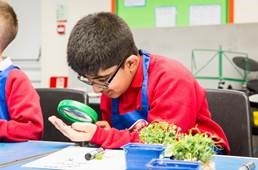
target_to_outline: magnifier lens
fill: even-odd
[[[95,123],[98,119],[98,115],[96,111],[87,105],[83,103],[81,103],[77,101],[66,99],[65,99],[61,101],[60,102],[58,105],[57,110],[60,116],[72,123],[75,122],[86,122]]]
[[[92,122],[92,119],[83,112],[74,108],[63,108],[63,110],[64,114],[65,114],[70,117],[75,117],[73,118],[79,120],[77,121],[86,122]]]

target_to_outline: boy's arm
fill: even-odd
[[[68,125],[65,123],[60,119],[55,116],[50,116],[48,119],[60,132],[72,141],[76,142],[89,141],[90,141],[95,144],[100,145],[104,148],[119,148],[124,145],[131,141],[132,142],[133,141],[137,142],[138,136],[138,134],[134,132],[130,134],[128,130],[122,130],[120,131],[116,129],[110,127],[107,122],[105,122],[105,126],[102,126],[104,121],[100,122],[97,122],[96,124],[81,122],[76,122],[71,125]]]
[[[0,141],[16,141],[37,140],[42,137],[43,129],[43,120],[42,113],[39,100],[39,96],[33,87],[30,81],[25,74],[25,73],[20,70],[15,69],[11,71],[8,78],[7,78],[5,90],[6,101],[9,113],[10,120],[8,121],[4,120],[0,120]]]
[[[95,144],[99,145],[104,148],[120,148],[124,145],[130,142],[140,142],[139,139],[139,133],[135,131],[131,132],[128,130],[119,130],[114,128],[106,129],[99,127],[97,127],[97,129],[93,137],[90,142]]]
[[[229,153],[230,152],[230,148],[228,142],[228,141],[222,128],[214,121],[210,121],[211,118],[210,115],[211,114],[208,107],[208,103],[206,98],[204,96],[201,109],[198,115],[197,116],[197,121],[198,125],[197,127],[200,132],[206,133],[211,137],[218,147],[222,147],[223,148],[225,153]],[[209,122],[208,126],[207,123],[207,122]],[[216,134],[218,135],[213,135]]]

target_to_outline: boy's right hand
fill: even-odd
[[[50,116],[48,119],[61,133],[70,139],[70,140],[75,142],[90,141],[95,133],[97,126],[94,124],[90,123],[76,122],[74,123],[70,126],[66,124],[60,119],[55,116]]]

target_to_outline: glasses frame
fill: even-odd
[[[123,64],[126,58],[124,58],[118,65],[116,69],[113,73],[111,73],[109,77],[105,82],[101,83],[102,82],[87,81],[82,79],[82,77],[84,78],[88,78],[82,75],[78,75],[77,78],[77,79],[86,84],[89,85],[93,86],[96,85],[101,88],[103,89],[107,89],[109,85],[112,81]]]

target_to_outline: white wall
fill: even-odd
[[[258,22],[258,9],[257,11],[258,5],[258,1],[256,0],[235,0],[234,11],[235,12],[234,17],[234,23],[243,23]]]
[[[176,56],[181,61],[190,69],[190,65],[191,49],[197,46],[194,44],[198,44],[198,49],[199,48],[205,48],[209,47],[213,49],[219,48],[219,45],[224,45],[220,43],[226,41],[225,50],[236,50],[240,51],[249,52],[250,58],[256,58],[256,52],[254,56],[253,51],[248,48],[248,44],[251,45],[250,48],[253,48],[255,45],[250,42],[246,40],[246,38],[238,40],[237,35],[234,33],[229,35],[223,30],[230,31],[230,27],[217,26],[218,28],[213,29],[211,25],[211,27],[202,27],[198,28],[194,27],[192,33],[199,34],[197,29],[200,29],[200,38],[192,41],[189,41],[186,34],[182,33],[185,31],[189,34],[191,34],[191,28],[181,28],[181,31],[178,29],[173,30],[176,32],[181,32],[183,38],[187,40],[186,42],[176,45],[174,41],[181,41],[180,36],[173,38],[160,41],[159,42],[159,38],[156,39],[157,45],[153,50],[159,52],[161,52],[159,49],[164,47],[172,45],[172,48],[163,49],[162,51],[163,54],[173,54],[172,57]],[[235,23],[257,22],[258,18],[258,13],[255,9],[258,5],[258,1],[254,0],[235,0],[235,17],[234,19]],[[75,20],[88,13],[95,10],[98,11],[103,9],[110,10],[110,2],[106,3],[101,7],[97,5],[98,4],[93,1],[88,2],[92,5],[95,4],[95,6],[90,9],[84,10],[84,0],[80,3],[75,5],[74,3],[69,3],[69,15],[71,21]],[[76,88],[83,88],[90,91],[90,88],[81,83],[76,80],[76,75],[68,68],[69,84],[70,86]],[[217,32],[218,37],[215,39],[209,38],[207,34],[206,40],[205,41],[205,37],[201,38],[202,32],[206,30],[208,34],[209,33],[213,31],[216,33],[215,29],[219,29],[221,31]],[[43,75],[43,86],[47,85],[50,73]],[[204,81],[204,85],[208,87],[216,87],[218,82],[212,81],[215,83],[205,82]],[[62,71],[59,67],[55,69],[58,75],[63,75],[66,67],[66,62]],[[64,43],[63,41],[62,44],[63,52],[62,57],[65,57],[65,48],[67,40],[66,38]],[[138,43],[142,46],[141,41],[138,37],[138,31],[136,31],[136,39]],[[242,30],[240,25],[236,29],[232,28],[233,31],[237,29],[243,35],[241,31],[245,29],[245,25]],[[242,49],[239,43],[240,41],[247,41],[248,42],[242,44],[243,45]],[[213,45],[207,45],[206,41],[208,39]],[[184,49],[184,43],[191,48],[190,48]],[[147,44],[146,47],[152,46],[151,44]],[[42,65],[43,70],[46,67]],[[55,44],[50,47],[54,48]],[[199,40],[201,42],[193,42]],[[52,52],[57,51],[53,49]],[[164,44],[165,41],[168,44]],[[228,38],[230,37],[232,41]],[[163,47],[158,47],[160,45]],[[154,35],[150,35],[151,37]],[[44,74],[44,70],[42,73]],[[174,34],[177,35],[177,33]],[[61,46],[60,49],[61,52]]]
[[[32,82],[34,86],[41,86],[40,61],[40,52],[41,42],[40,38],[41,34],[41,10],[40,0],[18,0],[20,1],[14,0],[9,0],[9,2],[14,9],[16,13],[18,21],[18,32],[16,37],[12,43],[8,46],[4,52],[4,55],[8,56],[13,59],[14,64],[19,66],[20,68],[24,70]]]
[[[42,41],[42,45],[41,78],[42,82],[40,86],[45,87],[49,86],[49,78],[52,76],[68,76],[68,67],[66,61],[66,48],[68,37],[73,26],[78,19],[90,13],[102,11],[111,11],[111,2],[108,0],[99,0],[95,1],[89,0],[42,0],[42,32],[41,37]],[[56,32],[56,2],[63,2],[67,7],[67,29],[65,35],[58,35]]]
[[[233,58],[237,56],[245,57],[247,54],[249,58],[254,59],[258,61],[258,52],[257,48],[258,44],[258,23],[249,23],[247,24],[236,24],[230,25],[230,24],[211,26],[197,26],[181,28],[177,27],[173,28],[164,28],[142,29],[134,29],[133,31],[138,48],[142,48],[154,53],[166,56],[178,60],[191,70],[192,56],[193,49],[195,51],[194,55],[197,68],[195,72],[203,67],[202,71],[197,74],[197,76],[219,77],[219,48],[221,47],[224,53],[222,56],[222,77],[226,78],[243,79],[244,72],[233,63]],[[199,80],[203,86],[210,88],[217,88],[219,80]],[[225,88],[230,84],[235,88],[240,89],[242,84],[235,81],[226,81]],[[248,73],[248,79],[258,78],[258,72]],[[214,55],[214,58],[210,64],[206,64]],[[238,71],[242,74],[241,76]],[[207,51],[212,50],[214,51]]]
[[[36,11],[41,13],[40,43],[41,47],[41,57],[39,69],[42,69],[36,73],[34,67],[30,70],[24,70],[29,74],[30,78],[36,80],[38,86],[45,87],[49,87],[49,78],[52,76],[69,76],[70,80],[68,84],[72,87],[81,87],[85,88],[85,85],[78,83],[74,74],[68,67],[66,61],[66,50],[67,40],[71,30],[76,21],[83,16],[93,12],[106,11],[111,11],[111,0],[98,0],[94,1],[90,0],[34,0],[40,2],[41,6],[41,11]],[[234,23],[243,23],[258,22],[258,14],[257,10],[258,4],[258,0],[235,0],[234,19]],[[66,35],[58,35],[56,32],[57,21],[56,23],[56,11],[57,3],[61,2],[67,6],[67,20]],[[238,46],[240,50],[249,52],[251,57],[257,59],[257,55],[252,51],[255,51],[258,45],[252,42],[245,39],[246,43],[243,43],[242,50],[238,44],[233,45],[238,42],[238,35],[232,36],[232,40],[229,47],[234,46]],[[169,53],[171,53],[180,56],[180,60],[188,66],[189,66],[189,56],[184,54],[187,52],[180,52],[184,47],[180,46]],[[171,38],[166,40],[167,44],[163,44],[163,46],[169,46],[174,43],[175,39]],[[228,34],[223,33],[223,29],[221,29],[221,39]],[[32,25],[27,27],[28,28],[37,29],[37,26]],[[24,45],[28,40],[27,35],[24,36]],[[181,31],[180,31],[179,28],[173,31],[183,32],[185,28],[181,28]],[[14,0],[10,2],[19,4],[21,0],[18,1]],[[163,52],[165,54],[173,48],[169,48]],[[196,42],[200,48],[202,47],[201,42]],[[27,51],[33,51],[26,45]],[[26,10],[31,15],[32,10]],[[203,43],[203,47],[206,47],[207,43]],[[28,15],[23,12],[19,15]],[[23,0],[26,5],[28,0]],[[23,46],[17,45],[21,48],[25,48]],[[29,63],[30,65],[35,65],[35,63]],[[250,51],[249,47],[254,49]],[[217,46],[211,47],[216,49]],[[198,34],[202,35],[202,31]],[[187,44],[191,42],[183,42]],[[36,17],[39,14],[35,14]],[[34,23],[32,20],[30,23]],[[251,33],[245,33],[248,35]],[[18,43],[15,40],[14,43]],[[26,6],[32,8],[34,7]],[[186,30],[192,29],[190,28]]]

